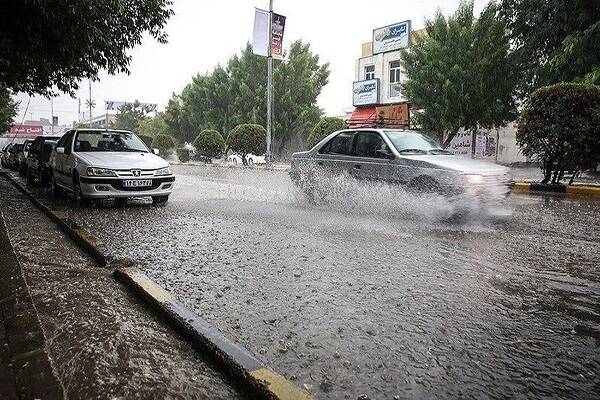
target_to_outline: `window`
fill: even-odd
[[[324,145],[319,151],[320,154],[331,154],[352,155],[352,145],[354,133],[352,132],[341,132]]]
[[[396,60],[389,63],[389,97],[400,97],[400,60]]]
[[[364,72],[365,80],[370,80],[375,78],[375,66],[373,65],[369,65],[364,67]]]
[[[355,155],[359,157],[378,158],[391,158],[388,148],[380,134],[373,132],[359,132],[356,136]]]
[[[147,148],[141,140],[132,133],[125,132],[105,131],[80,131],[77,135],[74,150],[80,152],[148,152]]]

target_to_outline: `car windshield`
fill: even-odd
[[[384,131],[396,149],[401,154],[452,154],[450,151],[444,150],[440,144],[433,139],[419,132],[401,131]]]
[[[77,134],[74,151],[79,152],[149,152],[144,143],[134,133],[110,131],[82,131]]]

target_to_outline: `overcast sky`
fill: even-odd
[[[175,15],[170,19],[166,28],[169,38],[168,44],[159,44],[149,37],[131,51],[130,75],[121,74],[112,76],[102,73],[99,82],[92,82],[92,97],[97,105],[94,115],[103,113],[104,100],[131,101],[136,99],[149,103],[157,103],[162,110],[173,92],[179,93],[195,74],[209,71],[219,64],[224,64],[252,38],[254,7],[268,8],[268,0],[227,0],[213,1],[191,0],[174,0]],[[322,91],[317,103],[330,115],[338,115],[351,108],[351,87],[355,72],[355,61],[360,55],[361,43],[370,41],[372,29],[408,19],[412,20],[413,30],[424,27],[424,19],[433,16],[438,8],[445,14],[453,12],[459,4],[459,0],[418,1],[394,0],[274,0],[274,11],[286,16],[284,47],[298,38],[310,42],[312,51],[319,55],[322,62],[329,62],[331,72],[329,83]],[[18,98],[21,102],[17,123],[24,119],[50,118],[50,101],[42,97],[32,97],[26,116],[24,112],[29,96],[19,93]],[[77,119],[78,100],[64,94],[54,99],[54,115],[59,116],[59,124],[69,124]],[[88,83],[84,81],[77,93],[83,108],[88,95]],[[487,1],[475,0],[475,14],[479,13]]]

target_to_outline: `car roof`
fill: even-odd
[[[79,132],[80,131],[88,131],[101,132],[105,132],[109,131],[112,132],[129,133],[133,133],[132,131],[126,130],[103,128],[75,128],[74,130]]]

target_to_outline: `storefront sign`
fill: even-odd
[[[404,127],[409,125],[409,112],[407,103],[403,103],[401,104],[396,104],[376,107],[376,113],[378,117],[386,128],[397,128]]]
[[[30,125],[12,124],[7,133],[8,136],[19,137],[33,137],[43,135],[43,127],[35,125]]]
[[[384,27],[378,28],[373,30],[373,41],[372,46],[374,54],[382,53],[410,47],[411,21],[409,20],[403,22],[398,23]]]
[[[372,79],[370,80],[358,81],[353,83],[353,106],[366,105],[371,105],[379,103],[379,79]]]

